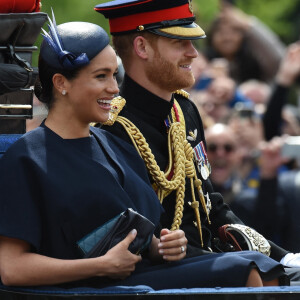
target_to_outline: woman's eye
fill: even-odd
[[[106,75],[104,74],[100,74],[95,77],[102,79],[106,77]]]
[[[113,75],[114,78],[116,78],[118,74],[118,72],[115,72]]]

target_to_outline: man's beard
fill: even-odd
[[[151,82],[155,84],[162,89],[172,92],[176,91],[176,90],[190,87],[194,84],[195,80],[192,72],[188,72],[180,71],[179,67],[163,58],[159,53],[156,53],[154,59],[153,63],[149,64],[146,69],[146,74],[148,78]]]

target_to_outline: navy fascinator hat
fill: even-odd
[[[109,44],[109,37],[105,30],[98,25],[87,22],[70,22],[61,24],[57,26],[53,12],[52,11],[53,21],[48,17],[49,25],[48,23],[49,33],[43,30],[43,35],[44,39],[40,48],[40,54],[44,61],[50,66],[59,69],[65,69],[72,70],[88,64],[91,60]]]

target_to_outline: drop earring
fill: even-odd
[[[67,94],[66,90],[62,90],[62,95],[66,96],[65,95]]]

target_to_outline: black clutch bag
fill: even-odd
[[[129,245],[129,251],[135,254],[139,254],[148,247],[151,241],[155,226],[152,222],[129,207],[128,209],[87,235],[77,242],[78,247],[82,250],[84,258],[89,258],[101,256],[105,254],[110,249],[123,240],[131,230],[136,229],[137,231],[137,235],[133,242]]]

